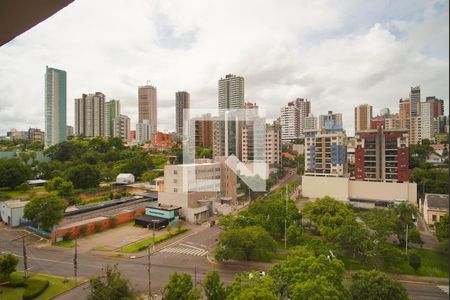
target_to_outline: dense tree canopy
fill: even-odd
[[[23,162],[20,159],[14,158],[6,160],[4,159],[0,159],[0,187],[8,187],[14,189],[23,183],[31,177],[31,171],[29,167]]]
[[[74,187],[80,189],[84,189],[98,186],[100,182],[100,173],[94,166],[84,163],[85,164],[76,165],[68,169],[66,173],[66,178],[73,183]]]
[[[273,239],[262,227],[258,226],[249,226],[251,227],[237,228],[230,229],[221,233],[219,243],[216,254],[216,258],[219,260],[228,260],[232,259],[239,260],[268,261],[271,259],[276,247],[275,241]]]
[[[16,271],[16,267],[19,261],[19,260],[15,255],[11,253],[7,253],[7,254],[0,256],[0,283],[1,283],[9,278],[10,274]]]
[[[135,292],[133,291],[129,282],[126,278],[122,277],[120,270],[118,270],[116,266],[107,266],[105,270],[105,275],[93,278],[89,280],[90,293],[87,300],[130,300],[137,299]]]
[[[381,272],[374,270],[370,271],[359,271],[352,274],[349,289],[351,295],[353,300],[372,300],[385,299],[408,300],[409,298],[405,289],[400,283],[391,279]]]
[[[274,300],[278,299],[274,291],[275,286],[273,281],[271,277],[267,276],[262,276],[258,273],[245,273],[244,274],[235,276],[233,281],[227,288],[227,299],[240,300]]]
[[[58,224],[62,219],[64,215],[65,203],[56,196],[42,196],[33,198],[30,202],[26,204],[24,211],[24,218],[39,226],[45,230],[50,231],[54,225]]]
[[[269,274],[274,280],[276,294],[282,298],[288,296],[292,299],[333,299],[333,297],[338,297],[335,299],[348,299],[348,295],[342,283],[344,272],[344,264],[339,260],[323,255],[316,256],[312,251],[303,247],[300,247],[292,249],[286,260],[277,264],[270,270]],[[315,293],[318,298],[313,298]]]
[[[205,278],[202,284],[203,290],[204,288],[204,293],[207,300],[225,300],[226,296],[226,291],[224,286],[222,282],[221,281],[219,272],[215,270],[212,270],[207,273]]]
[[[448,240],[449,238],[449,216],[447,213],[446,215],[442,217],[439,221],[435,223],[436,237],[437,237],[439,241]]]
[[[416,182],[418,191],[420,194],[424,193],[449,194],[448,181],[448,169],[442,169],[432,168],[430,169],[416,169],[411,172],[410,177],[410,181]]]
[[[174,272],[176,273],[171,274],[169,278],[169,282],[165,285],[164,290],[164,299],[169,300],[192,300],[199,299],[200,295],[198,291],[193,288],[193,285],[191,275],[184,273],[180,273]]]

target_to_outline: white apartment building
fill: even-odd
[[[191,164],[170,165],[166,165],[164,169],[164,183],[158,195],[158,202],[163,205],[181,206],[181,213],[188,222],[202,223],[215,213],[215,207],[217,203],[235,204],[237,198],[236,191],[236,176],[232,170],[225,164],[226,157],[217,157],[215,161],[207,159],[196,160],[196,162]]]
[[[149,120],[142,120],[142,122],[136,124],[136,139],[137,143],[142,144],[150,140],[151,140],[152,135],[154,132],[151,125]]]
[[[299,138],[300,136],[300,113],[298,108],[294,102],[289,102],[287,106],[281,108],[280,122],[282,133],[282,140],[287,141]]]
[[[113,123],[113,136],[116,137],[120,137],[125,140],[130,140],[131,136],[130,131],[131,131],[130,126],[130,119],[128,116],[122,115],[117,116],[119,117],[114,118]]]
[[[420,105],[420,112],[421,122],[420,126],[421,134],[421,139],[426,139],[433,140],[434,138],[434,124],[433,111],[433,107],[431,102],[421,102]]]
[[[317,128],[317,117],[316,117],[311,113],[310,112],[306,118],[305,116],[304,125],[304,131],[316,130]]]

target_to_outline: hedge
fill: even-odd
[[[27,286],[24,291],[23,298],[24,300],[28,300],[37,298],[40,295],[47,289],[49,285],[49,281],[47,280],[30,279],[26,281]]]

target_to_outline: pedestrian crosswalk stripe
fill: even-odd
[[[161,250],[161,252],[172,253],[188,255],[203,256],[209,251],[203,249],[191,246],[192,247],[175,247],[165,248]]]
[[[449,286],[438,286],[439,290],[440,289],[447,294],[449,294]]]

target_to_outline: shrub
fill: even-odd
[[[20,184],[18,187],[19,190],[25,192],[31,189],[31,188],[28,184],[24,182],[25,183]]]
[[[72,235],[72,233],[73,232],[69,231],[65,233],[64,233],[63,237],[63,241],[69,241]]]
[[[88,227],[85,223],[84,225],[80,226],[79,231],[81,236],[84,236],[87,232]]]
[[[111,228],[113,228],[117,226],[117,223],[118,221],[116,217],[109,217],[110,225],[111,223]]]
[[[44,280],[30,279],[26,282],[27,286],[24,291],[23,298],[24,300],[33,299],[37,298],[40,295],[47,289],[49,285],[49,280]]]
[[[419,256],[415,253],[411,253],[410,255],[409,253],[409,264],[416,272],[421,266],[421,260]]]
[[[11,276],[10,280],[9,278],[9,283],[4,286],[6,286],[14,288],[18,288],[25,287],[27,286],[26,281],[27,280],[22,277]]]
[[[98,221],[100,222],[97,222],[94,224],[95,230],[96,231],[98,232],[101,231],[102,226],[102,222]]]

